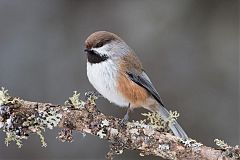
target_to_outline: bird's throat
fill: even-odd
[[[96,53],[93,51],[88,51],[87,54],[88,62],[92,64],[100,63],[107,60],[109,57],[106,55],[101,55],[97,53]]]

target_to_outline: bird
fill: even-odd
[[[133,109],[142,107],[152,112],[158,113],[164,121],[168,120],[170,114],[166,107],[150,79],[143,68],[142,64],[140,60],[137,56],[133,49],[130,48],[124,40],[117,35],[113,33],[106,31],[97,31],[88,36],[85,42],[85,48],[84,50],[87,55],[87,75],[88,79],[93,86],[100,94],[111,102],[115,104],[120,107],[128,107],[127,112],[122,120],[123,122],[127,122],[129,118],[129,114]],[[169,127],[172,131],[174,135],[178,137],[184,139],[189,138],[185,132],[175,119],[173,123],[169,123]]]

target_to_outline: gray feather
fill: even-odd
[[[138,75],[133,72],[127,72],[128,75],[130,79],[139,85],[147,90],[158,102],[160,104],[163,106],[164,106],[164,105],[157,91],[151,82],[149,78],[145,72],[142,72],[142,74]]]

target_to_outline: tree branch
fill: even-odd
[[[57,105],[49,103],[43,103],[26,101],[18,98],[9,96],[5,89],[0,92],[0,127],[6,133],[7,137],[5,141],[7,145],[11,141],[15,141],[20,147],[22,144],[22,139],[26,139],[31,133],[35,133],[39,134],[43,146],[46,146],[42,132],[45,128],[49,128],[58,127],[63,129],[58,136],[62,141],[72,141],[71,131],[74,130],[84,133],[90,134],[105,139],[110,142],[110,150],[107,155],[107,159],[112,159],[114,155],[121,154],[124,149],[136,150],[140,151],[140,156],[151,155],[158,156],[167,159],[178,159],[182,160],[191,159],[196,159],[215,160],[219,159],[230,160],[239,158],[240,152],[238,146],[234,147],[226,146],[221,149],[216,149],[202,145],[193,140],[182,140],[172,135],[172,134],[159,131],[156,126],[149,124],[145,124],[142,122],[130,122],[125,126],[119,125],[120,119],[111,116],[107,116],[97,110],[94,101],[94,97],[92,96],[85,102],[78,100],[79,94],[75,93],[74,96],[69,98],[66,105]]]

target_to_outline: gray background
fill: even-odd
[[[179,111],[181,115],[179,121],[190,137],[194,138],[207,145],[214,146],[213,138],[220,138],[233,145],[239,144],[239,94],[238,90],[239,72],[238,56],[239,52],[239,19],[238,15],[239,7],[238,0],[183,0],[107,1],[41,0],[0,0],[0,86],[6,87],[12,95],[19,96],[25,100],[57,103],[62,104],[71,95],[73,90],[77,90],[83,93],[89,90],[94,90],[86,78],[86,56],[83,51],[83,44],[88,35],[97,30],[105,30],[113,32],[119,35],[134,49],[141,59],[148,74],[160,93],[162,98],[169,109]],[[84,138],[78,133],[74,133],[74,143],[62,143],[55,139],[58,130],[46,131],[45,136],[48,144],[48,148],[41,148],[39,138],[35,135],[31,136],[24,144],[23,148],[18,149],[13,142],[8,148],[4,144],[4,133],[0,131],[0,160],[17,159],[68,159],[103,159],[108,149],[108,142],[89,135]],[[97,103],[100,110],[106,114],[122,117],[126,110],[115,106],[104,99],[99,99]],[[150,157],[139,157],[138,152],[127,151],[116,159],[149,159]],[[146,110],[137,110],[132,115],[132,119],[138,119],[141,112]]]

